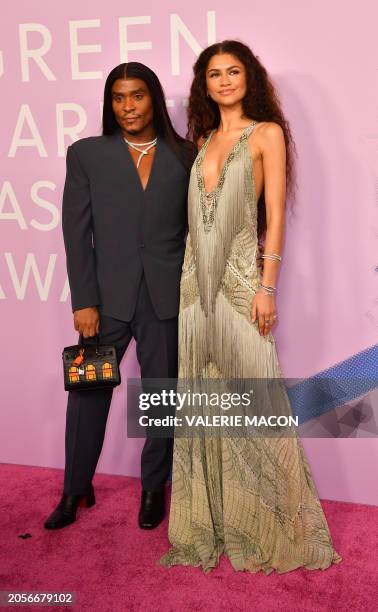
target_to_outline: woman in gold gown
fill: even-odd
[[[288,123],[284,118],[276,92],[264,67],[248,47],[237,41],[225,41],[203,50],[195,65],[189,104],[189,134],[199,143],[199,152],[191,172],[188,201],[189,229],[182,275],[179,323],[179,377],[184,379],[213,378],[228,379],[283,378],[271,329],[276,319],[275,288],[282,247],[286,195],[293,182],[293,144]],[[324,569],[342,560],[333,547],[327,523],[300,440],[296,435],[288,437],[175,437],[169,529],[170,550],[159,560],[163,566],[182,565],[201,566],[206,573],[217,565],[222,552],[228,557],[235,570],[288,572],[302,566],[308,569]],[[278,402],[287,407],[288,399],[284,386]],[[264,253],[259,252],[264,241]]]

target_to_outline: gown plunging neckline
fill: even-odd
[[[213,195],[218,192],[220,187],[222,183],[228,167],[229,163],[233,156],[237,147],[244,135],[246,131],[258,122],[254,121],[245,127],[239,137],[233,145],[228,154],[225,158],[219,177],[213,190],[207,192],[205,185],[206,185],[205,180],[204,165],[205,157],[207,149],[212,137],[216,130],[216,128],[211,131],[207,140],[204,145],[201,167],[202,183],[202,187],[205,197],[209,197]]]
[[[204,165],[204,160],[207,148],[216,129],[211,131],[206,141],[201,149],[196,162],[197,179],[200,197],[199,202],[202,212],[202,218],[204,227],[206,234],[210,231],[215,219],[215,215],[219,200],[226,177],[228,167],[240,148],[242,144],[258,123],[255,119],[251,124],[247,125],[243,130],[240,136],[236,141],[227,155],[215,188],[211,192],[207,192],[205,188]]]

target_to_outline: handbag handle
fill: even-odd
[[[99,354],[99,335],[97,332],[95,336],[96,344],[96,354]],[[79,344],[80,346],[84,346],[85,342],[84,341],[83,335],[84,334],[80,333],[79,338]]]

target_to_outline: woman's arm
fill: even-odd
[[[277,123],[269,122],[262,126],[259,136],[259,145],[261,152],[263,170],[267,228],[265,242],[264,254],[276,254],[281,255],[284,234],[285,214],[286,180],[286,150],[283,130]],[[275,321],[276,313],[276,308],[274,295],[266,295],[263,291],[259,291],[254,298],[252,310],[252,321],[258,318],[260,334],[267,335]],[[262,284],[276,288],[280,261],[264,258]],[[270,324],[265,324],[268,319]]]

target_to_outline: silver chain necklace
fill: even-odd
[[[139,166],[140,162],[144,155],[148,154],[149,150],[153,148],[156,145],[157,141],[157,137],[153,140],[149,142],[145,143],[135,143],[131,142],[124,137],[125,142],[132,148],[140,153],[140,155],[137,162],[137,168],[139,168]],[[140,147],[147,147],[142,149]]]

